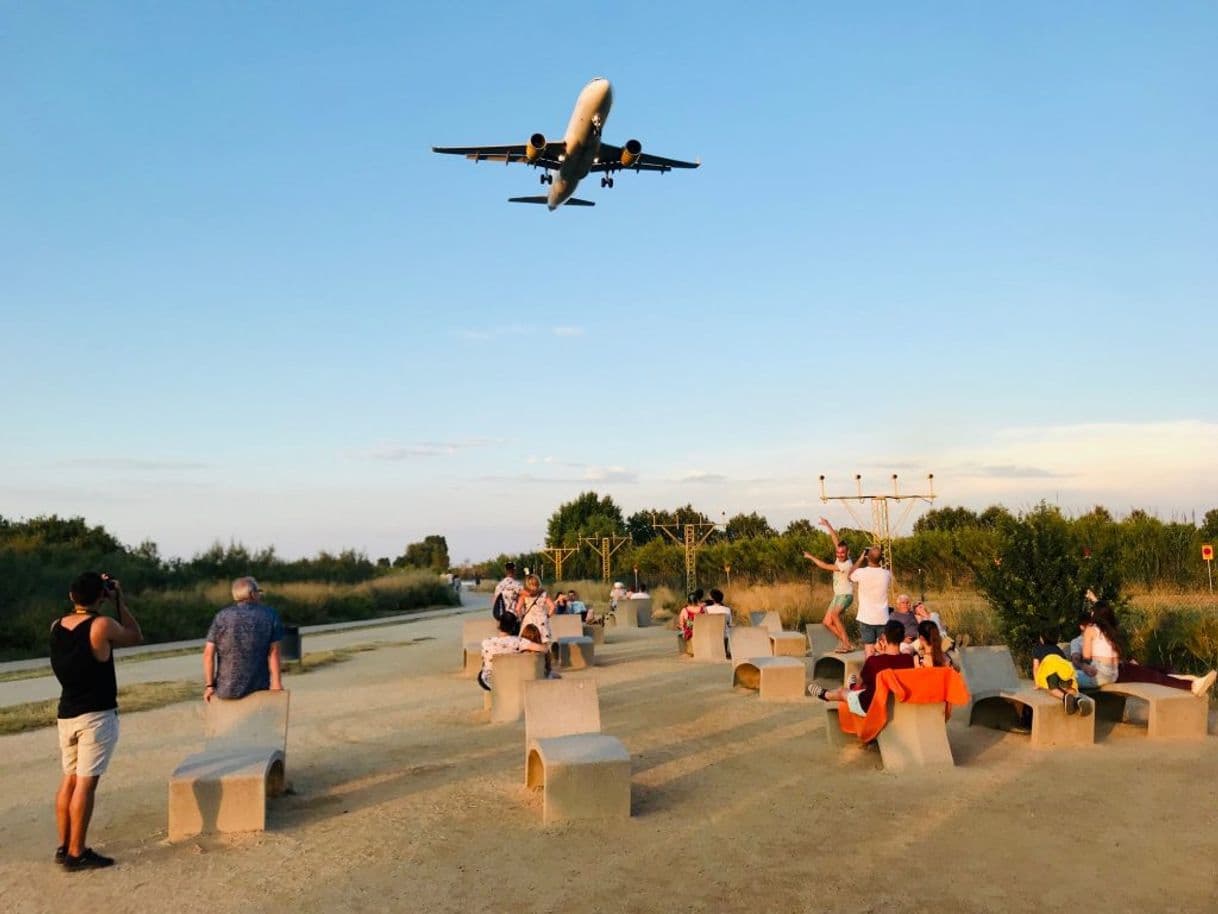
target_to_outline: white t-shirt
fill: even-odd
[[[890,570],[880,567],[869,566],[853,569],[848,578],[858,585],[858,601],[857,622],[880,627],[887,622],[889,617],[888,598],[892,578]]]
[[[650,594],[644,591],[639,591],[631,594],[630,597],[631,600],[637,600],[650,599]]]
[[[853,595],[853,588],[849,576],[854,567],[852,561],[848,559],[834,561],[835,569],[833,576],[833,593],[836,595]]]
[[[705,607],[706,614],[722,614],[726,616],[725,630],[732,627],[732,610],[728,607],[721,604],[710,604]]]

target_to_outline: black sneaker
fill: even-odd
[[[61,845],[55,850],[54,859],[56,863],[62,865],[67,857],[67,849],[65,845]]]
[[[72,871],[85,869],[104,868],[114,865],[114,859],[96,853],[90,848],[86,848],[81,855],[75,857],[65,854],[63,865],[65,869]]]
[[[1089,717],[1094,713],[1095,703],[1093,699],[1087,696],[1079,696],[1077,700],[1079,713],[1083,717]]]
[[[1067,693],[1063,699],[1065,708],[1065,712],[1069,715],[1073,715],[1079,713],[1079,701],[1078,697],[1072,693]]]

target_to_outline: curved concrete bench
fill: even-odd
[[[288,691],[259,691],[237,700],[214,699],[205,706],[204,717],[205,738],[203,751],[187,757],[172,773],[169,780],[168,837],[171,842],[199,834],[265,830],[267,797],[280,795],[287,785],[285,772],[289,698]]]
[[[484,700],[489,704],[491,724],[519,721],[523,715],[525,687],[528,682],[542,679],[545,674],[545,658],[542,652],[527,651],[523,652],[496,655],[492,661],[491,691],[485,694]]]
[[[735,627],[729,637],[732,662],[737,664],[753,658],[768,657],[773,657],[773,646],[769,632],[763,628],[745,627]]]
[[[909,704],[898,702],[889,695],[888,723],[879,733],[877,740],[884,769],[895,773],[913,768],[952,768],[955,764],[947,737],[946,723],[942,707],[937,704]],[[826,715],[826,736],[831,747],[839,747],[858,742],[849,734],[841,731],[839,715],[853,713],[841,702],[824,702]]]
[[[475,677],[481,668],[481,644],[484,639],[498,635],[498,623],[492,619],[480,619],[463,622],[462,631],[463,654],[462,659],[462,676]]]
[[[809,652],[813,658],[811,676],[815,680],[822,680],[843,686],[851,673],[858,675],[866,658],[865,652],[860,650],[842,654],[835,651],[838,644],[837,638],[822,624],[816,623],[807,623],[805,629]]]
[[[605,641],[605,626],[602,624],[595,625],[584,623],[582,627],[582,634],[593,639],[594,644],[603,644]]]
[[[718,662],[726,662],[727,658],[724,641],[724,635],[726,627],[726,615],[703,613],[693,617],[693,636],[691,640],[692,657],[695,661]]]
[[[801,658],[807,655],[808,643],[805,635],[801,633],[792,631],[780,631],[776,632],[770,631],[770,638],[772,642],[774,655]]]
[[[647,627],[651,625],[652,602],[650,597],[643,599],[620,599],[613,611],[613,624],[618,627]]]
[[[805,699],[806,667],[802,661],[792,657],[756,657],[742,660],[735,664],[733,672],[733,685],[758,691],[760,699],[764,701],[799,701]]]
[[[971,698],[966,710],[969,725],[977,724],[1008,730],[1019,721],[1018,707],[1028,707],[1032,710],[1031,746],[1039,748],[1094,744],[1095,716],[1067,715],[1061,701],[1045,691],[1027,687],[1021,683],[1008,648],[1004,646],[979,646],[958,649],[957,655]]]
[[[619,739],[600,733],[599,699],[595,679],[566,679],[527,683],[525,690],[525,724],[526,732],[525,779],[526,787],[543,787],[543,820],[544,824],[575,819],[628,818],[630,814],[630,755]]]
[[[1209,706],[1208,695],[1194,696],[1193,692],[1152,683],[1129,682],[1123,683],[1118,682],[1105,685],[1089,693],[1094,696],[1114,696],[1119,704],[1117,711],[1117,720],[1122,719],[1126,698],[1132,698],[1147,702],[1148,707],[1147,724],[1147,738],[1159,740],[1197,740],[1206,738]]]

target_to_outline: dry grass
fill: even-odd
[[[138,683],[119,688],[118,701],[122,714],[128,714],[158,708],[184,701],[201,700],[202,696],[199,680],[191,679],[165,682]],[[57,700],[21,704],[0,708],[0,735],[15,733],[52,726],[56,724]],[[338,663],[345,662],[358,654],[386,647],[414,643],[415,639],[405,641],[365,643],[332,650],[306,653],[301,662],[285,664],[283,670],[284,676],[301,675]],[[197,649],[170,653],[198,653]]]

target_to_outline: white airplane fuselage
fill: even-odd
[[[551,212],[573,195],[582,179],[586,177],[598,157],[603,129],[612,104],[612,89],[609,80],[598,77],[587,84],[578,97],[564,137],[566,152],[559,169],[552,173],[552,182],[547,197],[547,205]]]

